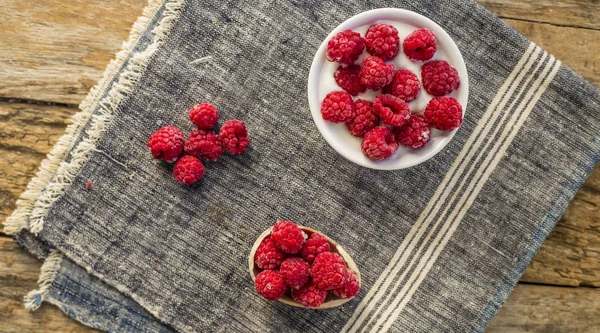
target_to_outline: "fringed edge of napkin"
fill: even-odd
[[[164,41],[178,17],[185,0],[148,0],[148,4],[132,27],[128,40],[123,43],[120,50],[108,65],[99,83],[91,89],[89,93],[79,106],[80,111],[71,117],[71,123],[41,165],[40,169],[16,202],[16,208],[4,223],[4,233],[14,235],[27,229],[36,235],[42,230],[45,218],[50,208],[72,182],[79,170],[87,161],[93,152],[97,151],[96,145],[114,118],[114,114],[124,100],[135,88],[150,60]],[[25,307],[33,312],[39,308],[50,289],[63,260],[63,255],[57,251],[53,250],[43,263],[38,281],[39,288],[28,293],[24,298]],[[144,49],[139,51],[135,50],[141,39],[158,15],[162,17],[151,32],[153,38]],[[81,135],[81,141],[77,142]]]
[[[34,311],[38,309],[44,300],[53,282],[62,263],[63,255],[55,250],[51,250],[49,255],[45,260],[42,266],[40,275],[38,279],[39,289],[30,291],[24,298],[25,308],[31,311]]]
[[[36,235],[42,230],[44,221],[49,209],[71,183],[77,173],[96,149],[96,145],[112,121],[115,112],[128,94],[132,92],[139,81],[147,65],[179,16],[180,9],[186,0],[149,0],[141,15],[134,24],[128,40],[123,43],[121,49],[107,67],[102,78],[79,106],[80,111],[71,118],[71,123],[41,165],[40,169],[16,202],[16,208],[4,223],[4,233],[13,235],[26,228]],[[133,53],[140,39],[165,4],[160,21],[152,31],[153,37],[149,45],[143,50]],[[81,141],[71,150],[85,127],[89,122],[89,127],[85,132]]]

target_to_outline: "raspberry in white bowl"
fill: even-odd
[[[417,13],[402,9],[382,8],[361,13],[343,22],[326,37],[316,54],[311,67],[308,82],[308,96],[311,113],[317,127],[330,146],[347,159],[359,165],[374,169],[389,170],[402,169],[417,165],[433,157],[447,145],[459,129],[467,107],[468,95],[468,77],[466,67],[460,51],[450,36],[435,22]],[[335,113],[336,104],[329,102],[325,118],[321,109],[326,96],[332,92],[348,92],[339,116]],[[372,129],[379,126],[387,126],[392,133],[397,133],[398,148],[394,150],[394,143],[387,139],[390,135],[382,135],[380,139],[373,135],[368,136],[369,142],[365,143],[363,137],[368,134],[361,127]],[[437,105],[446,108],[425,115],[425,108],[435,97],[442,97],[453,100],[449,103],[434,103],[429,107]],[[417,131],[400,130],[412,115],[424,116],[410,123],[420,126]],[[452,115],[452,123],[439,125],[441,120],[430,115]],[[326,56],[330,53],[341,54],[351,54],[342,62]],[[379,104],[374,103],[378,97],[386,93],[399,98],[380,97]],[[370,113],[366,106],[372,102],[376,113]],[[355,120],[345,121],[353,108]],[[436,124],[427,128],[421,128],[424,121]],[[354,108],[347,106],[350,95],[355,103]],[[398,98],[408,104],[408,111]],[[379,148],[386,151],[380,155]],[[332,50],[336,45],[341,50]],[[394,67],[391,76],[389,67]],[[344,36],[352,36],[352,38],[339,38]],[[356,59],[353,63],[347,59]],[[451,110],[446,105],[453,105]],[[360,56],[355,56],[361,50]]]

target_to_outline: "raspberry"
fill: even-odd
[[[184,145],[184,136],[182,132],[174,126],[170,125],[162,128],[153,133],[148,140],[148,146],[154,158],[170,162],[174,162],[182,153]]]
[[[360,290],[360,285],[357,277],[352,271],[348,270],[348,280],[344,286],[340,288],[333,290],[333,293],[337,296],[341,298],[351,298],[357,295]]]
[[[244,122],[239,120],[229,120],[223,124],[220,130],[219,137],[223,146],[230,154],[235,155],[243,153],[249,145],[249,136]]]
[[[355,102],[356,108],[356,114],[354,118],[346,123],[346,124],[352,135],[359,137],[362,137],[365,133],[373,128],[377,125],[379,121],[379,117],[374,110],[371,102],[365,100],[359,99]]]
[[[339,86],[350,94],[355,96],[366,91],[366,87],[360,83],[359,73],[360,69],[360,66],[356,65],[345,66],[339,66],[334,75],[336,82]]]
[[[190,185],[196,182],[202,178],[204,173],[204,167],[200,160],[195,157],[187,155],[178,159],[174,167],[173,174],[175,179],[179,182],[186,185]]]
[[[202,157],[210,161],[216,161],[223,152],[221,142],[218,135],[209,130],[194,130],[189,136],[185,143],[184,151],[188,154],[199,158]]]
[[[414,113],[402,127],[396,128],[394,130],[394,134],[396,139],[398,143],[404,146],[411,148],[419,148],[424,147],[426,143],[430,140],[430,130],[429,125],[423,116],[415,114]]]
[[[283,251],[287,253],[294,254],[300,251],[303,245],[305,239],[305,235],[303,231],[295,224],[290,221],[281,221],[276,223],[272,230],[271,237],[275,241],[275,245]]]
[[[292,257],[287,259],[281,264],[280,271],[283,276],[285,281],[288,286],[295,290],[299,289],[307,283],[310,277],[310,267],[308,263],[302,259],[296,257]]]
[[[430,94],[434,96],[442,96],[448,94],[459,87],[460,82],[457,71],[445,61],[438,60],[434,60],[423,65],[421,71],[422,83],[425,90]]]
[[[400,98],[389,94],[381,94],[375,99],[374,104],[374,109],[376,113],[378,113],[381,119],[384,123],[388,125],[397,127],[401,126],[409,119],[410,115],[410,109],[407,103]]]
[[[354,118],[355,114],[355,104],[350,94],[344,91],[335,91],[328,94],[323,101],[321,107],[321,112],[324,119],[336,123],[340,123],[348,121]]]
[[[268,300],[273,301],[278,300],[282,296],[283,296],[288,289],[285,283],[283,276],[279,271],[269,270],[264,270],[257,275],[255,279],[255,287],[258,293],[263,297]]]
[[[292,290],[292,297],[298,302],[308,308],[317,308],[323,304],[325,300],[327,295],[327,291],[317,288],[313,282],[311,281],[298,290]]]
[[[332,62],[336,61],[342,64],[351,65],[356,61],[365,48],[364,40],[359,33],[350,30],[346,30],[337,34],[328,42],[326,54],[328,60]]]
[[[278,248],[276,247],[274,242],[270,237],[266,237],[261,243],[258,247],[254,257],[255,263],[260,269],[277,269],[286,258],[286,254]]]
[[[192,107],[189,111],[189,118],[193,124],[197,126],[200,129],[209,129],[213,127],[216,123],[218,119],[218,112],[216,108],[212,105],[208,103],[202,103]]]
[[[425,117],[431,126],[440,130],[449,131],[456,129],[462,124],[462,107],[458,101],[451,97],[436,97],[429,102],[425,108],[424,113]]]
[[[413,100],[418,96],[421,91],[419,81],[417,77],[414,73],[409,70],[405,69],[400,69],[394,73],[391,83],[384,88],[383,92],[387,94],[391,94],[400,98],[408,103]]]
[[[377,57],[371,56],[363,60],[359,74],[360,79],[360,83],[364,85],[369,89],[374,90],[378,90],[389,84],[392,81],[394,68],[391,64],[387,64],[381,59]]]
[[[348,278],[347,273],[347,268],[344,259],[337,253],[329,252],[319,253],[315,259],[312,266],[311,274],[316,287],[323,290],[331,290],[343,287]]]
[[[366,133],[361,144],[361,149],[367,157],[373,160],[381,160],[389,157],[395,153],[398,148],[398,144],[395,140],[393,133],[385,126],[378,126]]]
[[[432,31],[428,29],[423,28],[414,31],[408,36],[404,40],[403,45],[403,49],[405,53],[411,60],[420,61],[425,61],[431,59],[434,55],[437,49],[437,45],[435,35]]]
[[[372,55],[380,57],[382,60],[387,61],[392,59],[398,55],[400,38],[399,38],[397,29],[390,25],[384,24],[377,24],[370,27],[365,36],[365,41],[367,52]]]
[[[322,235],[318,233],[313,233],[309,239],[305,243],[301,253],[302,257],[309,263],[312,263],[317,255],[321,253],[330,251],[330,246],[326,238]]]

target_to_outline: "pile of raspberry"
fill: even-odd
[[[148,140],[148,146],[154,158],[171,163],[175,162],[173,173],[175,179],[182,184],[189,185],[196,183],[203,177],[205,170],[201,159],[208,161],[217,161],[224,149],[233,155],[241,154],[246,150],[249,144],[249,136],[244,122],[239,120],[228,120],[222,125],[218,134],[212,130],[218,120],[218,111],[216,107],[208,103],[202,103],[192,107],[189,111],[189,119],[197,128],[190,133],[184,140],[184,132],[172,125],[161,128],[152,134]]]
[[[427,29],[417,29],[406,37],[402,43],[403,52],[412,62],[424,62],[421,68],[421,82],[415,73],[403,68],[395,69],[393,64],[385,63],[394,59],[400,51],[400,38],[396,28],[387,24],[375,24],[369,28],[364,38],[359,33],[349,30],[341,31],[328,42],[326,55],[329,61],[338,62],[339,66],[334,74],[335,81],[342,90],[329,93],[322,102],[321,113],[325,120],[337,123],[345,123],[352,135],[362,138],[361,149],[366,156],[374,161],[388,158],[394,154],[400,145],[415,149],[422,148],[429,142],[431,127],[443,131],[452,131],[462,124],[462,106],[455,98],[446,96],[459,87],[460,83],[458,72],[444,60],[432,60],[437,49],[436,37],[433,32]],[[411,110],[409,103],[418,97],[422,87],[432,98],[424,110]],[[353,97],[365,92],[368,89],[381,92],[373,101]],[[365,49],[369,55],[363,59],[360,65],[355,64]]]
[[[277,300],[288,293],[299,303],[308,308],[317,308],[325,302],[329,291],[339,298],[351,298],[357,295],[360,289],[360,284],[356,275],[347,266],[342,256],[335,252],[331,252],[331,246],[323,235],[315,233],[308,235],[294,223],[290,221],[279,221],[273,228],[271,234],[262,241],[257,250],[254,258],[255,266],[262,270],[255,277],[255,287],[258,293],[264,298],[271,301]]]

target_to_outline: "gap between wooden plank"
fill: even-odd
[[[496,15],[500,18],[504,20],[507,19],[518,21],[528,22],[532,23],[541,24],[545,24],[557,27],[570,28],[589,30],[596,31],[600,31],[600,29],[596,28],[588,27],[579,25],[575,25],[563,24],[546,21],[530,19],[526,19],[524,18],[511,16],[501,15]]]

